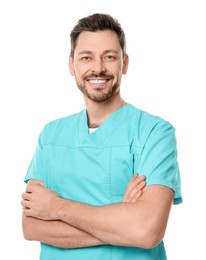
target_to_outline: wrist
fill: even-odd
[[[60,220],[65,222],[65,217],[68,216],[69,209],[71,202],[69,199],[65,199],[60,197],[55,201],[55,207],[53,211],[54,216],[56,220]]]

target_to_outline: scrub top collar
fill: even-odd
[[[89,133],[87,115],[86,109],[83,110],[80,114],[79,127],[78,132],[78,145],[81,147],[94,147],[100,146],[110,137],[113,132],[118,125],[118,124],[127,119],[129,110],[133,106],[127,103],[125,105],[114,112],[100,125],[96,131],[91,134]],[[133,109],[132,110],[134,113]]]

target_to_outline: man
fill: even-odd
[[[121,98],[120,89],[122,75],[127,73],[129,59],[125,49],[125,35],[119,23],[109,15],[101,14],[95,14],[81,19],[71,32],[71,53],[69,62],[70,74],[75,77],[77,86],[83,93],[86,109],[78,113],[52,122],[47,124],[40,135],[38,145],[25,179],[28,184],[22,196],[23,216],[23,229],[25,238],[29,240],[36,240],[41,242],[41,259],[61,259],[130,260],[134,259],[149,260],[166,260],[166,255],[163,240],[172,203],[177,204],[182,201],[177,157],[177,153],[174,129],[170,123],[156,116],[151,115],[127,103]]]

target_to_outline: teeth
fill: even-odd
[[[88,81],[92,84],[101,84],[106,82],[106,80],[100,80],[94,79],[96,80],[90,80]]]

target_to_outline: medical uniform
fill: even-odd
[[[118,202],[122,202],[125,191],[129,181],[135,173],[146,176],[146,185],[159,184],[164,185],[175,191],[174,205],[182,202],[179,170],[178,166],[175,133],[173,126],[169,123],[158,117],[149,114],[136,108],[129,103],[111,114],[96,131],[90,134],[88,129],[87,114],[86,110],[64,118],[56,120],[46,125],[40,135],[36,151],[29,167],[25,180],[26,182],[30,179],[35,179],[43,181],[47,188],[54,190],[63,197],[71,199],[76,201],[93,205],[104,205]],[[159,245],[152,249],[147,249],[107,245],[75,249],[66,249],[58,248],[41,243],[41,260],[133,260],[165,260],[166,256],[163,241]]]

